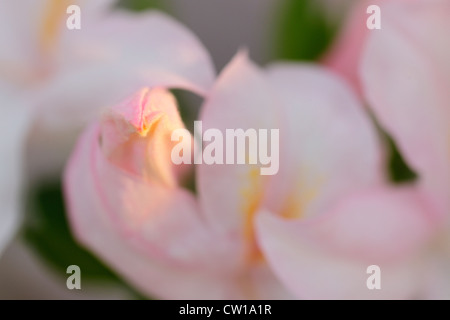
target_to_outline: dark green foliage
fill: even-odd
[[[331,23],[316,0],[288,0],[283,3],[281,8],[275,42],[275,58],[287,60],[316,60],[326,51],[338,30],[337,26]]]

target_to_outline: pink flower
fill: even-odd
[[[430,243],[424,244],[426,250],[421,253],[424,257],[426,277],[429,281],[425,284],[422,292],[424,296],[435,298],[450,298],[450,279],[447,274],[450,263],[450,254],[448,221],[450,210],[450,133],[449,124],[450,118],[449,97],[447,88],[450,84],[450,40],[448,36],[450,29],[450,0],[396,0],[394,1],[380,1],[382,16],[382,30],[366,31],[361,34],[345,33],[330,59],[332,67],[350,77],[354,85],[359,88],[381,125],[394,139],[407,162],[418,173],[419,178],[414,186],[423,198],[428,198],[431,204],[427,210],[439,218],[440,227]],[[359,48],[353,52],[351,62],[344,48]],[[349,24],[353,25],[356,20],[360,21],[362,16],[361,10]],[[339,67],[348,64],[353,65],[348,68]]]
[[[382,153],[375,129],[352,89],[341,79],[320,67],[311,65],[280,64],[261,70],[241,53],[223,70],[212,88],[204,87],[205,100],[200,117],[204,129],[250,128],[263,129],[280,128],[280,171],[274,176],[259,176],[260,165],[196,165],[197,196],[182,187],[183,173],[194,168],[180,168],[170,162],[171,132],[183,126],[178,114],[174,98],[166,89],[171,87],[156,77],[150,88],[142,90],[121,104],[117,105],[84,132],[65,171],[65,188],[71,221],[77,237],[143,292],[156,297],[173,298],[398,298],[411,296],[420,284],[420,269],[405,263],[419,260],[416,253],[434,230],[433,216],[428,215],[428,202],[413,188],[395,189],[386,185],[383,173]],[[378,264],[383,269],[383,291],[371,291],[366,288],[367,266]]]

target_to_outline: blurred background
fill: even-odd
[[[240,48],[248,48],[251,57],[256,63],[263,65],[275,60],[290,60],[319,61],[326,50],[332,43],[341,26],[341,22],[347,13],[351,0],[236,0],[232,1],[216,0],[119,0],[116,5],[117,10],[141,11],[155,9],[164,11],[182,23],[198,36],[210,53],[219,72]],[[7,248],[0,259],[0,299],[136,299],[145,298],[139,293],[132,289],[96,258],[76,243],[71,234],[67,223],[61,189],[60,174],[62,167],[57,170],[58,174],[49,174],[39,181],[25,178],[28,182],[25,198],[25,216],[21,230]],[[82,290],[68,290],[66,286],[66,268],[73,264],[79,265],[82,271]],[[51,149],[47,152],[31,153],[27,155],[27,170],[32,174],[35,160],[46,161],[51,154]],[[394,173],[402,179],[402,172],[406,170],[394,151],[392,163],[396,168]],[[186,108],[183,117],[195,117],[195,108]]]

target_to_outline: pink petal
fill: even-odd
[[[283,131],[280,171],[276,177],[269,196],[278,199],[279,205],[270,209],[287,217],[311,216],[326,211],[339,199],[349,193],[374,184],[383,179],[381,168],[381,150],[374,127],[351,88],[339,78],[322,68],[310,65],[279,64],[269,68],[270,79],[279,96],[279,108],[284,112],[285,120]]]
[[[347,22],[344,24],[342,32],[338,36],[329,53],[324,57],[323,61],[325,65],[342,76],[360,93],[361,89],[359,74],[359,68],[361,61],[361,56],[368,36],[371,31],[366,26],[366,22],[369,16],[366,12],[368,6],[371,5],[378,4],[383,0],[376,0],[368,1],[364,0],[355,2],[354,6],[351,10]]]
[[[413,297],[423,280],[418,250],[425,245],[433,228],[433,222],[426,216],[427,204],[415,190],[409,189],[392,190],[383,188],[354,195],[348,198],[333,210],[320,217],[302,220],[286,220],[264,211],[260,214],[257,221],[258,239],[265,255],[275,272],[287,287],[299,297],[311,299],[366,299],[379,298],[400,299]],[[366,272],[369,265],[378,265],[381,269],[381,290],[369,290],[365,284],[369,276]]]
[[[19,84],[29,81],[34,77],[33,72],[38,59],[38,37],[40,20],[45,10],[44,1],[25,0],[23,1],[2,1],[0,4],[0,43],[2,43],[2,49],[0,52],[0,77]]]
[[[193,91],[199,94],[205,94],[212,84],[215,74],[211,58],[199,40],[185,27],[165,14],[155,11],[148,11],[138,14],[122,10],[117,10],[106,13],[103,18],[92,21],[92,25],[75,32],[68,30],[62,35],[62,41],[58,55],[58,61],[63,69],[93,68],[103,72],[114,71],[117,77],[125,77],[129,78],[131,73],[141,85],[152,86],[156,84],[161,86],[180,87]],[[133,87],[133,91],[138,89]]]
[[[198,39],[180,24],[164,14],[157,12],[146,12],[139,15],[120,10],[106,13],[102,19],[98,19],[88,28],[77,30],[66,30],[62,37],[62,42],[58,57],[61,61],[61,67],[48,84],[43,87],[43,92],[39,95],[42,111],[64,122],[66,112],[91,115],[100,108],[111,105],[131,94],[143,86],[178,87],[203,94],[209,89],[214,79],[214,70],[210,57]]]
[[[65,21],[69,16],[66,12],[67,6],[75,4],[81,7],[83,23],[87,23],[86,28],[92,20],[98,19],[100,13],[105,13],[107,8],[112,6],[114,0],[100,0],[96,1],[84,0],[22,0],[20,1],[1,1],[0,6],[0,43],[2,43],[2,49],[0,53],[0,77],[21,85],[28,85],[33,83],[46,72],[48,66],[47,55],[57,45],[59,35],[67,30]]]
[[[251,261],[257,259],[258,254],[254,244],[252,223],[254,214],[263,201],[265,188],[270,176],[263,176],[260,172],[261,164],[226,164],[226,153],[224,149],[223,154],[223,164],[204,164],[197,166],[197,186],[201,205],[209,222],[218,234],[222,235],[235,243],[236,257]],[[200,115],[204,132],[211,127],[220,130],[224,137],[223,145],[226,144],[226,129],[270,129],[280,129],[278,110],[279,105],[263,72],[248,60],[246,53],[240,52],[223,71],[208,97]]]
[[[102,140],[101,147],[103,153],[109,161],[130,173],[140,176],[149,181],[172,186],[177,185],[177,168],[171,161],[171,150],[178,142],[171,142],[172,131],[185,128],[178,112],[175,97],[168,91],[160,88],[152,89],[144,88],[130,98],[114,107],[104,116],[101,131]]]
[[[449,210],[450,206],[448,191],[450,187],[450,131],[448,125],[450,117],[450,97],[445,86],[450,83],[450,43],[448,35],[450,28],[450,2],[438,0],[427,1],[415,0],[411,1],[388,3],[383,9],[383,29],[371,34],[364,56],[362,68],[363,87],[369,102],[381,124],[394,137],[407,161],[419,174],[424,187],[436,198],[439,208],[444,212]]]

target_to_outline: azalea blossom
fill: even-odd
[[[114,1],[108,0],[82,1],[44,0],[22,0],[18,1],[1,1],[0,6],[0,41],[2,45],[0,52],[0,104],[3,112],[1,145],[5,153],[5,160],[1,169],[2,182],[0,191],[3,205],[0,216],[0,250],[5,244],[6,239],[12,235],[20,218],[19,210],[20,178],[24,170],[28,175],[27,182],[49,175],[53,176],[61,170],[77,134],[85,124],[97,117],[103,107],[126,96],[144,84],[152,85],[152,80],[157,74],[159,83],[178,85],[190,84],[193,91],[203,91],[213,82],[214,72],[210,58],[197,39],[169,17],[159,12],[147,12],[138,14],[111,8]],[[81,14],[81,29],[70,29],[65,26],[70,14],[65,11],[72,4],[79,6]],[[195,74],[195,81],[190,80]]]
[[[450,298],[450,278],[448,274],[450,259],[449,227],[448,222],[450,210],[450,160],[449,101],[446,86],[450,85],[450,41],[448,35],[450,28],[450,0],[394,0],[392,1],[377,1],[381,9],[381,29],[373,32],[349,27],[330,54],[328,64],[342,75],[346,76],[361,93],[383,128],[392,136],[409,166],[418,174],[418,179],[410,188],[415,188],[422,198],[428,198],[429,205],[427,210],[435,216],[439,225],[434,234],[418,254],[423,256],[422,262],[426,281],[417,296],[435,298]],[[364,4],[355,8],[355,13],[347,25],[354,26],[367,17],[363,10]]]
[[[263,70],[252,63],[245,53],[239,53],[223,71],[211,89],[204,91],[205,100],[200,116],[204,129],[215,128],[223,132],[228,128],[280,129],[280,171],[274,176],[259,175],[259,164],[229,165],[195,165],[197,195],[184,188],[183,177],[194,167],[174,165],[170,160],[171,132],[184,126],[179,117],[174,99],[163,82],[141,90],[120,104],[111,107],[98,122],[91,125],[79,140],[65,171],[65,190],[71,222],[77,237],[138,288],[151,296],[166,298],[388,298],[409,297],[421,283],[420,270],[403,264],[419,259],[415,254],[434,230],[434,217],[428,214],[428,200],[419,196],[415,189],[397,189],[387,185],[383,171],[383,153],[375,128],[354,91],[342,79],[317,65],[276,64]],[[382,267],[384,280],[382,291],[369,291],[366,286],[366,268],[374,263]]]

